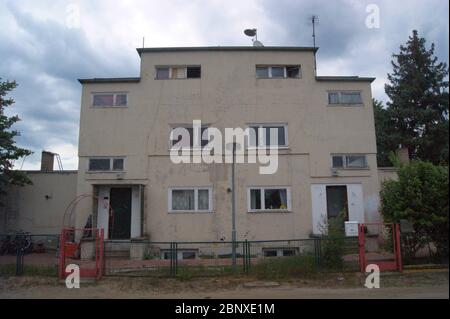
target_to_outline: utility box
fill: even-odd
[[[358,235],[358,221],[346,221],[345,224],[345,235],[348,237],[357,237]]]

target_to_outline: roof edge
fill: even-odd
[[[318,49],[318,47],[310,47],[288,46],[265,46],[261,47],[245,46],[205,46],[203,47],[164,47],[142,48],[136,48],[138,54],[149,52],[155,53],[160,52],[184,52],[191,51],[195,52],[202,51],[307,51],[316,52]]]
[[[98,83],[121,83],[128,82],[135,83],[140,82],[140,77],[125,77],[121,78],[98,78],[82,79],[78,79],[78,80],[81,84]]]
[[[317,76],[315,77],[317,81],[339,81],[358,82],[372,82],[377,78],[373,77],[368,77],[350,76]]]

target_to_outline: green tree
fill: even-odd
[[[394,72],[388,75],[389,83],[385,85],[385,91],[390,100],[387,104],[387,111],[392,122],[392,126],[389,131],[390,132],[389,145],[402,145],[407,147],[411,158],[429,161],[435,164],[448,164],[449,129],[448,125],[449,107],[448,83],[447,79],[448,69],[446,63],[440,62],[434,55],[434,44],[427,50],[425,38],[418,37],[418,33],[415,29],[405,46],[400,46],[400,52],[393,55],[392,67]]]
[[[449,184],[448,167],[435,165],[429,162],[417,161],[412,161],[410,164],[399,166],[398,177],[398,181],[392,180],[385,181],[382,186],[381,194],[381,210],[383,218],[386,222],[398,222],[402,219],[408,220],[413,224],[414,232],[407,248],[409,255],[413,255],[420,248],[430,241],[434,243],[440,254],[448,254],[449,215]]]
[[[393,127],[393,122],[390,116],[388,108],[383,107],[382,102],[374,99],[373,104],[375,123],[376,138],[377,148],[377,160],[378,166],[385,167],[391,166],[394,164],[390,159],[391,154],[398,146],[396,142],[397,137],[394,136],[395,134],[392,129]]]
[[[5,113],[6,108],[12,106],[15,101],[11,98],[6,98],[7,94],[14,89],[17,85],[15,81],[3,81],[0,77],[0,205],[1,203],[1,196],[6,193],[6,189],[8,185],[21,185],[30,184],[31,182],[24,172],[13,170],[13,162],[22,157],[30,155],[32,152],[26,149],[21,148],[17,146],[14,138],[21,134],[17,131],[12,129],[13,125],[20,120],[17,115],[9,117]]]

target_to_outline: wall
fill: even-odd
[[[27,173],[33,184],[21,187],[15,186],[11,186],[7,191],[7,196],[3,199],[5,206],[0,208],[0,233],[19,230],[26,231],[35,234],[60,234],[64,212],[67,206],[76,196],[77,171],[52,172],[28,171]]]
[[[289,148],[280,152],[278,173],[271,175],[259,175],[257,165],[240,164],[237,168],[237,221],[239,238],[268,239],[305,238],[312,232],[311,184],[362,184],[365,213],[368,220],[377,220],[379,185],[376,158],[376,146],[370,82],[356,81],[317,81],[314,77],[313,51],[285,52],[281,51],[241,52],[226,51],[200,52],[169,52],[143,53],[141,63],[141,81],[137,83],[96,83],[83,85],[80,124],[78,194],[93,192],[93,185],[124,184],[145,184],[144,215],[144,233],[154,240],[209,240],[230,239],[231,211],[231,195],[227,191],[230,179],[230,167],[226,164],[205,165],[171,164],[168,152],[170,125],[192,123],[193,118],[222,130],[226,127],[244,127],[249,123],[288,123]],[[209,214],[168,214],[167,194],[168,188],[182,186],[213,186],[214,212]],[[292,194],[292,213],[247,213],[247,186],[290,186]],[[255,79],[255,64],[300,64],[302,68],[302,79]],[[362,170],[341,170],[338,177],[332,177],[330,166],[330,153],[363,153],[368,155],[369,168]],[[88,156],[126,156],[124,177],[120,180],[112,173],[91,173],[86,171]],[[154,80],[156,65],[202,65],[202,79]],[[91,92],[128,91],[129,103],[128,108],[112,108],[100,109],[91,107]],[[359,107],[328,107],[327,90],[361,90],[364,104]],[[85,213],[92,210],[92,203],[85,202],[79,210]],[[79,226],[84,223],[86,217],[80,214]]]

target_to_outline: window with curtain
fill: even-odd
[[[266,188],[250,188],[249,195],[249,207],[251,211],[266,210],[290,210],[290,193],[288,188]]]
[[[170,189],[169,197],[170,205],[170,211],[194,211],[204,211],[206,212],[211,211],[211,188],[184,188],[182,189]]]
[[[366,155],[342,154],[336,154],[331,156],[332,168],[368,168],[367,159]]]
[[[340,105],[354,105],[358,106],[363,104],[362,95],[361,97],[361,92],[357,91],[351,92],[353,91],[337,91],[335,92],[328,92],[328,101],[329,105],[335,106]]]

